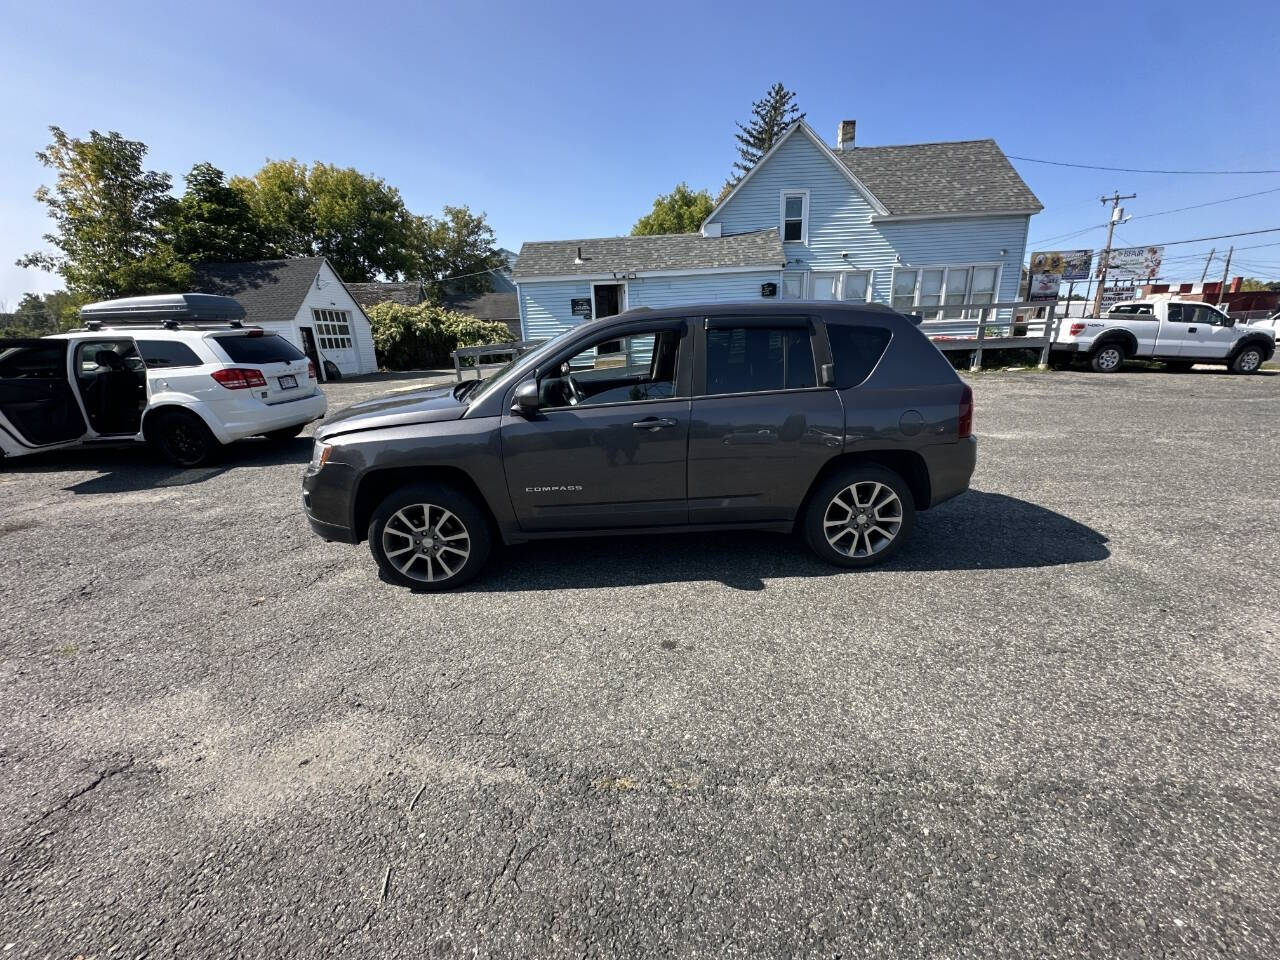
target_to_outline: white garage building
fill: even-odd
[[[344,377],[374,373],[377,369],[370,322],[359,305],[324,256],[237,263],[212,263],[196,266],[194,291],[234,297],[246,309],[246,322],[282,334],[311,358],[323,379],[326,360],[335,365]]]

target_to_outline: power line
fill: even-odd
[[[1130,168],[1083,164],[1041,159],[1014,155],[1005,155],[1010,159],[1066,167],[1114,172],[1120,172],[1145,174],[1192,175],[1255,175],[1280,174],[1280,169],[1236,170],[1177,170]]]
[[[1280,187],[1276,187],[1265,190],[1172,209],[1129,217],[1129,221],[1151,218],[1220,204],[1263,195],[1280,192]],[[1040,244],[1057,240],[1069,239],[1108,226],[1104,223],[1098,224],[1075,231],[1036,240],[1029,243],[1033,244]]]
[[[1141,244],[1141,246],[1168,246],[1210,241],[1214,240],[1276,232],[1280,232],[1280,227],[1247,231],[1183,240]]]
[[[1211,206],[1242,199],[1280,192],[1280,186],[1266,190],[1183,207],[1136,216],[1129,218],[1133,220],[1144,219]]]

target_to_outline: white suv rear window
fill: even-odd
[[[276,334],[242,335],[220,336],[215,338],[216,342],[234,363],[266,364],[264,363],[293,362],[303,359],[305,355],[284,338]]]

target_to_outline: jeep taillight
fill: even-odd
[[[974,405],[973,400],[973,393],[971,387],[966,384],[963,388],[958,413],[958,439],[965,439],[972,435]]]
[[[260,370],[251,368],[228,367],[214,371],[211,375],[219,384],[228,389],[235,390],[266,386],[266,379]]]
[[[317,380],[317,375],[316,368],[313,362],[309,361],[308,366],[308,377],[312,380]]]
[[[1077,336],[1085,330],[1086,324],[1082,322],[1075,322],[1070,325],[1069,330],[1069,336]]]

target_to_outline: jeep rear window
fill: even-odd
[[[261,336],[249,335],[229,335],[219,336],[214,339],[233,363],[246,363],[259,364],[283,362],[294,362],[303,359],[305,355],[286,339],[277,334],[266,334]]]
[[[835,369],[836,387],[842,389],[859,385],[867,379],[882,357],[892,336],[891,331],[885,328],[831,323],[827,328]]]
[[[136,339],[137,347],[148,368],[171,368],[189,366],[200,366],[204,362],[185,344],[174,341],[146,340]]]

